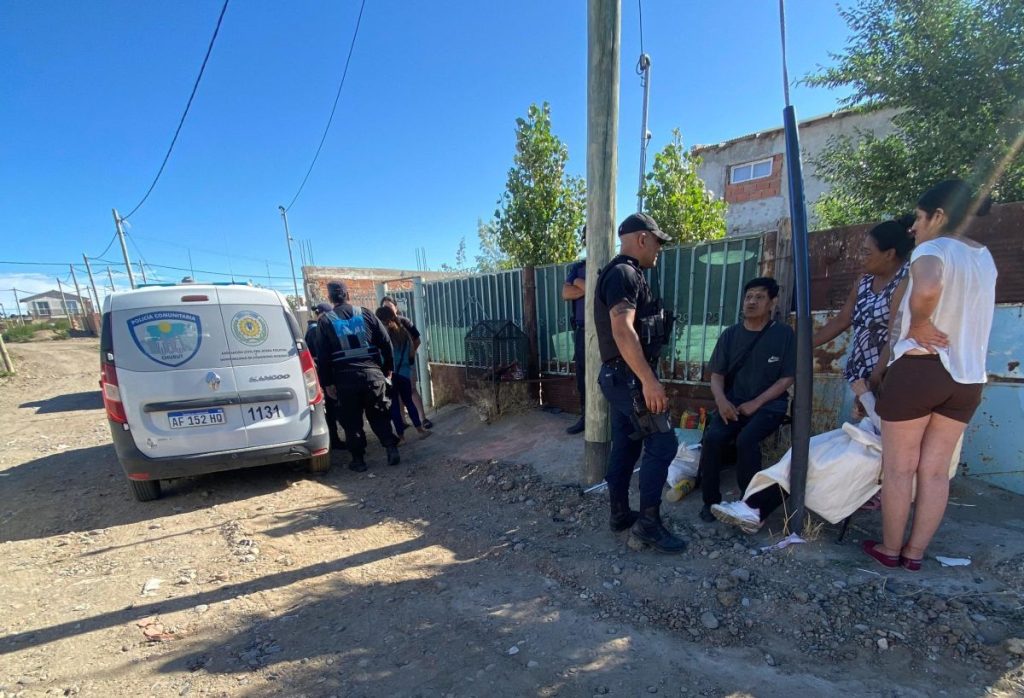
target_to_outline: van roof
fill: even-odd
[[[180,306],[188,302],[182,300],[183,297],[193,295],[208,295],[213,299],[221,292],[230,289],[233,303],[242,294],[256,303],[285,304],[283,297],[277,290],[249,286],[245,284],[226,284],[210,283],[202,284],[190,283],[188,284],[154,284],[142,286],[133,290],[114,292],[108,295],[104,302],[103,312],[151,307],[172,306]]]

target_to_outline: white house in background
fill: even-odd
[[[780,221],[790,216],[788,185],[785,172],[785,138],[783,129],[779,127],[770,130],[749,134],[714,145],[696,145],[692,150],[704,160],[698,171],[706,186],[728,203],[727,234],[733,236],[776,230]],[[818,178],[812,162],[824,148],[832,136],[845,135],[856,138],[859,133],[871,133],[880,138],[893,132],[892,118],[897,111],[893,109],[882,109],[870,112],[840,111],[799,122],[805,194],[810,230],[815,229],[817,223],[813,208],[814,202],[829,189],[829,185]]]
[[[54,289],[20,299],[22,305],[33,320],[69,319],[69,314],[75,316],[83,312],[90,315],[93,311],[91,300],[64,291],[63,296],[59,290]]]

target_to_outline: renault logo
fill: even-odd
[[[209,387],[213,391],[219,390],[221,382],[220,376],[211,370],[206,376],[206,381]]]

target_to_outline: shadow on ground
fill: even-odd
[[[35,414],[50,414],[66,412],[99,409],[103,408],[102,396],[99,390],[60,395],[46,399],[22,403],[18,408],[29,409],[35,409]]]

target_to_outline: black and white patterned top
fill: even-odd
[[[856,300],[852,316],[853,337],[844,375],[848,382],[869,378],[879,360],[881,350],[888,341],[890,312],[892,295],[909,270],[909,264],[904,264],[896,274],[878,294],[872,291],[873,275],[869,274],[863,276],[859,283]]]

